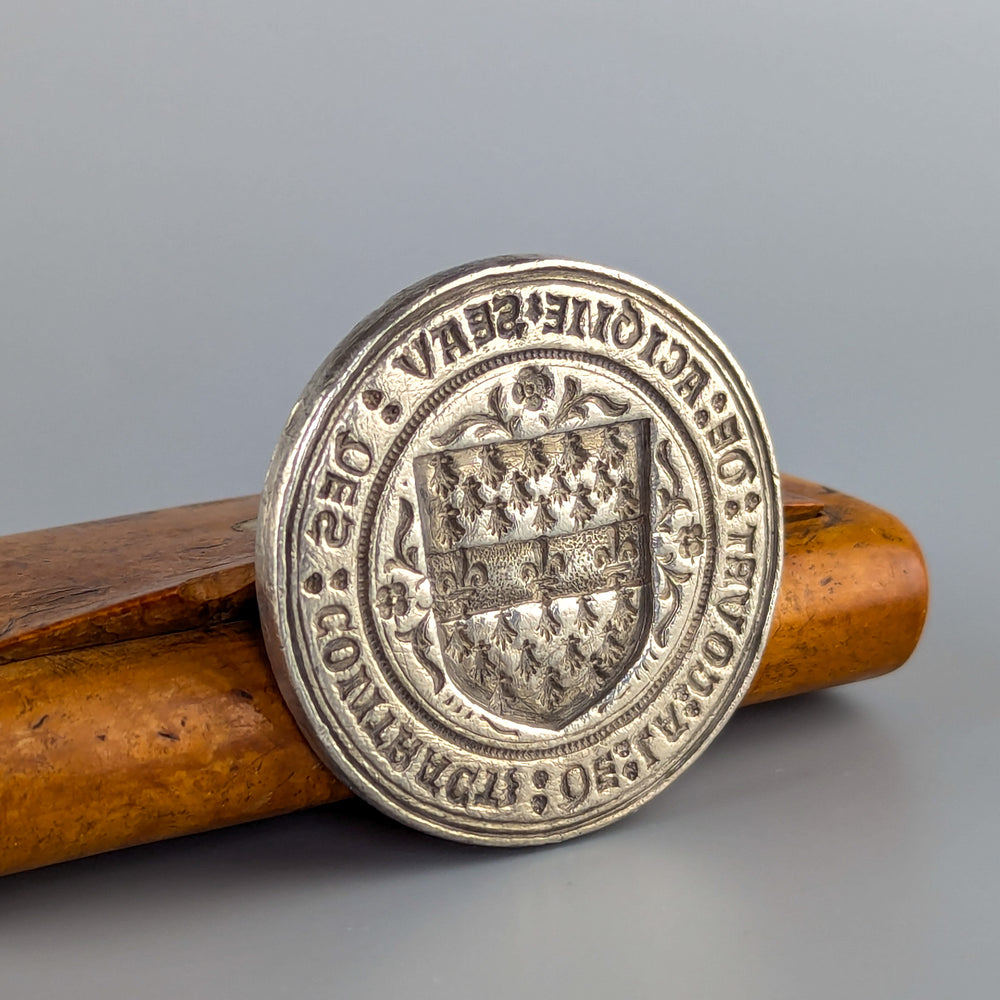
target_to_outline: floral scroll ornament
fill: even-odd
[[[506,393],[500,384],[491,389],[487,402],[487,411],[469,415],[457,422],[444,432],[431,438],[434,444],[440,446],[450,445],[468,431],[474,429],[474,437],[481,438],[490,432],[500,431],[512,436],[519,430],[522,418],[519,414],[507,412]]]
[[[415,595],[412,600],[407,585],[395,578],[377,588],[374,602],[376,611],[395,631],[397,639],[411,646],[416,658],[429,675],[435,693],[440,692],[445,682],[443,671],[430,655],[434,646],[430,631],[430,611],[426,609],[412,627],[404,628],[403,622],[414,610],[421,611],[423,607],[416,598],[416,592],[426,579],[417,564],[417,547],[409,541],[415,518],[413,503],[404,497],[399,501],[399,518],[393,540],[393,556],[385,561],[383,570],[388,576],[396,570],[415,575]]]
[[[549,402],[556,400],[556,382],[550,370],[536,365],[526,365],[519,370],[509,391],[509,398],[514,410],[508,408],[508,394],[502,385],[496,385],[489,394],[485,411],[471,414],[458,421],[441,434],[430,438],[436,446],[449,446],[470,430],[477,439],[498,431],[513,437],[521,430],[524,413],[537,413],[545,427],[555,427],[573,420],[585,421],[589,414],[588,406],[593,406],[607,416],[620,417],[630,409],[629,404],[617,402],[603,392],[584,392],[580,380],[573,376],[566,376],[563,382],[562,398],[558,402],[554,415],[550,417],[541,412]]]
[[[583,392],[580,380],[573,376],[567,376],[564,381],[563,396],[552,419],[542,416],[542,422],[549,427],[557,426],[570,420],[585,420],[588,415],[588,405],[593,405],[607,416],[621,417],[629,410],[629,403],[617,403],[607,395],[599,392]]]
[[[661,513],[656,526],[658,530],[672,532],[674,515],[680,511],[691,511],[692,506],[689,500],[683,496],[682,478],[674,463],[670,441],[664,438],[656,448],[655,455],[660,471],[662,486],[658,491]]]
[[[677,565],[678,555],[686,560],[695,559],[703,553],[705,546],[705,532],[702,523],[696,522],[678,528],[676,536],[676,549],[656,559],[662,578],[661,595],[666,606],[666,613],[657,625],[654,635],[657,645],[664,648],[667,644],[669,629],[681,609],[682,587],[691,580],[693,573]],[[661,486],[658,491],[660,513],[656,525],[656,529],[672,535],[674,531],[674,517],[680,512],[692,512],[693,506],[689,499],[683,495],[683,480],[675,464],[670,441],[664,438],[655,449],[656,462],[660,472]]]
[[[657,564],[663,576],[663,586],[661,592],[667,605],[667,612],[657,626],[654,636],[656,643],[662,648],[666,648],[669,629],[680,609],[681,603],[681,587],[690,581],[693,573],[684,571],[675,565],[676,553],[671,553],[664,558],[657,559]]]

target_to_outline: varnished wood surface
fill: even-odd
[[[248,496],[0,537],[0,664],[47,653],[209,625],[221,621],[251,618],[255,613],[253,556],[258,497]]]
[[[260,640],[252,589],[253,522],[257,499],[250,497],[0,538],[0,864],[0,874],[331,802],[350,793],[317,762],[280,698]],[[782,478],[786,515],[785,567],[772,634],[746,704],[883,674],[905,662],[918,640],[927,608],[927,575],[917,543],[897,518],[861,501],[791,477]]]

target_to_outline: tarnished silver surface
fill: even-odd
[[[561,840],[602,826],[636,808],[677,776],[704,748],[738,704],[759,662],[780,578],[782,529],[776,469],[766,429],[744,376],[726,350],[696,318],[656,289],[618,272],[571,261],[499,257],[440,274],[405,291],[361,323],[317,372],[293,410],[274,456],[262,500],[256,576],[267,648],[284,695],[317,753],[358,793],[395,817],[425,831],[465,841],[509,845]]]

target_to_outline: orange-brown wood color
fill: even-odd
[[[279,696],[260,638],[253,584],[253,547],[257,497],[245,497],[0,538],[0,874],[296,810],[346,797],[349,792],[316,760]],[[899,519],[869,504],[793,477],[782,477],[786,524],[785,565],[774,624],[757,677],[744,703],[773,699],[887,673],[905,662],[917,643],[926,614],[929,582],[918,545]]]

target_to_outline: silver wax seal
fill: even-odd
[[[706,746],[745,695],[761,656],[781,576],[782,522],[775,462],[759,408],[738,365],[707,327],[661,291],[619,272],[567,260],[498,257],[439,274],[397,295],[359,325],[327,359],[296,404],[273,458],[261,506],[257,554],[258,590],[267,649],[284,696],[316,752],[357,793],[402,822],[444,837],[483,844],[518,845],[560,840],[602,827],[637,808],[676,777]]]

